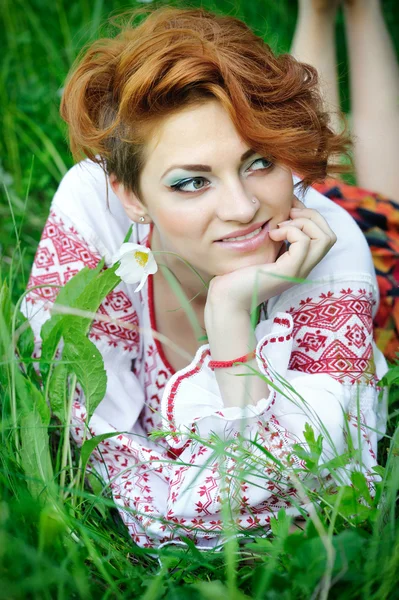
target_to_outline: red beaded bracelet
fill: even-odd
[[[220,368],[227,368],[231,367],[236,363],[244,363],[249,361],[254,358],[255,358],[256,354],[254,350],[253,352],[249,353],[234,360],[228,361],[210,361],[208,365],[210,369],[215,370],[213,369]]]

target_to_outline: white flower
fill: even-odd
[[[112,260],[113,264],[120,261],[120,265],[115,272],[125,283],[132,284],[140,282],[138,287],[133,292],[137,292],[141,290],[145,283],[149,275],[157,272],[158,266],[150,249],[138,244],[132,243],[123,243],[118,252],[113,256]]]

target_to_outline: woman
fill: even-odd
[[[153,12],[138,28],[127,25],[118,37],[94,42],[73,69],[64,91],[61,111],[70,128],[71,146],[76,156],[83,151],[89,158],[70,170],[57,190],[33,267],[30,285],[63,284],[84,266],[94,267],[104,255],[107,267],[112,265],[132,221],[135,225],[131,240],[145,247],[176,276],[209,343],[195,335],[177,297],[168,284],[165,269],[158,269],[137,294],[135,285],[123,282],[102,303],[99,313],[141,327],[134,331],[100,320],[94,322],[89,335],[103,355],[108,380],[107,393],[90,422],[91,435],[124,431],[102,442],[92,456],[92,466],[104,476],[134,541],[145,548],[183,542],[182,536],[191,537],[199,548],[216,547],[230,534],[267,533],[271,517],[282,507],[294,516],[307,513],[300,480],[310,492],[319,488],[320,480],[307,471],[299,445],[308,447],[304,433],[307,422],[324,438],[320,465],[347,449],[350,439],[357,450],[347,467],[333,476],[347,482],[361,454],[364,476],[372,483],[378,431],[383,431],[384,419],[377,382],[386,372],[386,361],[373,342],[373,319],[378,305],[378,289],[368,245],[348,213],[308,186],[340,168],[333,159],[348,148],[347,135],[333,133],[321,105],[315,70],[287,55],[275,57],[267,45],[238,20],[198,10],[164,8]],[[30,293],[25,308],[37,336],[57,294],[45,287]],[[70,431],[78,444],[82,444],[86,415],[83,393],[78,387]],[[258,304],[263,308],[255,330],[251,326],[251,313]],[[161,428],[165,434],[157,444],[148,436]],[[175,346],[159,343],[156,333],[166,336]]]

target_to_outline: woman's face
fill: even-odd
[[[286,166],[271,163],[268,158],[251,150],[239,136],[228,114],[218,102],[211,100],[199,106],[186,109],[166,119],[155,137],[148,142],[146,163],[141,175],[140,185],[146,212],[154,224],[152,249],[162,249],[178,253],[200,271],[208,280],[215,275],[222,275],[243,267],[274,262],[282,245],[274,242],[267,236],[258,248],[240,251],[230,245],[216,242],[233,233],[238,236],[239,232],[255,224],[261,225],[267,221],[270,229],[275,228],[279,222],[288,219],[293,200],[293,184],[291,171]]]

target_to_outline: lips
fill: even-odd
[[[220,251],[230,253],[251,253],[259,251],[267,242],[269,235],[270,223],[271,219],[259,227],[259,233],[254,232],[249,237],[245,237],[239,240],[229,239],[214,242],[216,246]]]
[[[265,222],[259,222],[254,224],[246,229],[235,232],[232,232],[215,241],[217,242],[221,242],[221,241],[226,239],[244,236],[250,233],[251,233],[259,228],[264,226],[268,221],[263,221]]]

